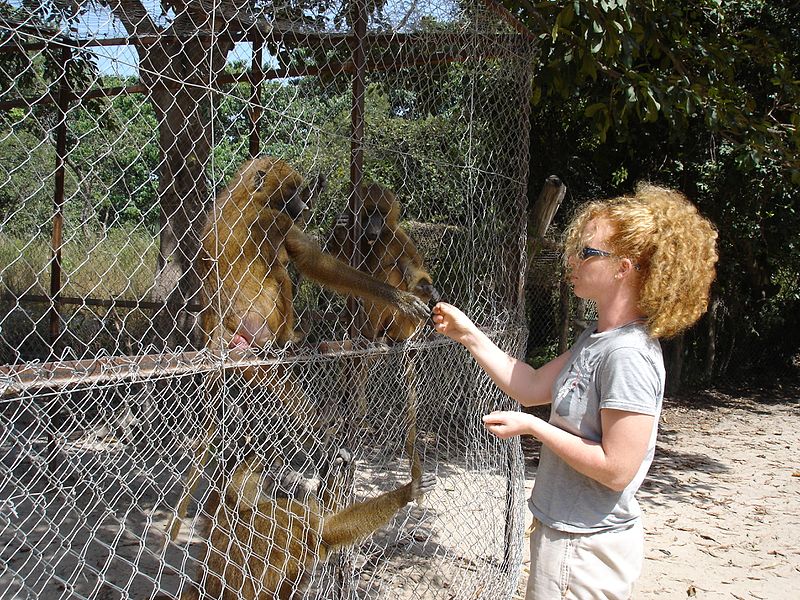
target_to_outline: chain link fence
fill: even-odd
[[[511,407],[460,346],[433,332],[423,309],[440,297],[461,307],[505,350],[520,356],[528,335],[524,304],[529,69],[536,47],[524,30],[494,1],[268,2],[238,0],[53,2],[0,2],[0,551],[0,598],[365,598],[508,598],[515,592],[521,566],[524,499],[522,454],[517,440],[501,442],[484,432],[479,416],[496,407]]]

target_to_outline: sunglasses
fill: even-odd
[[[612,253],[598,249],[590,247],[584,247],[578,252],[578,257],[582,260],[586,260],[593,257],[609,257],[613,256]]]
[[[586,260],[593,257],[612,257],[616,256],[613,253],[606,251],[590,247],[584,247],[578,252],[578,257],[582,260]],[[636,271],[640,270],[639,264],[633,262],[633,266]]]

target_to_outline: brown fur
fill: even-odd
[[[424,302],[429,302],[434,291],[431,277],[424,266],[422,258],[412,240],[399,225],[400,203],[391,191],[374,182],[363,187],[363,205],[360,215],[362,227],[366,231],[370,219],[381,219],[382,225],[376,239],[370,240],[366,235],[362,235],[360,246],[361,255],[363,259],[358,269],[399,290],[413,293]],[[364,301],[364,308],[366,315],[365,336],[374,339],[384,337],[393,342],[401,341],[410,337],[418,326],[418,321],[411,319],[394,309],[371,301]],[[339,220],[325,249],[340,260],[348,260],[352,253],[352,243],[348,237],[346,229],[347,225]]]
[[[205,537],[208,541],[205,563],[198,571],[198,587],[183,593],[182,600],[195,600],[201,596],[200,589],[209,597],[221,600],[287,600],[295,589],[301,586],[317,562],[325,560],[330,552],[366,537],[385,524],[404,506],[434,485],[436,479],[429,474],[389,492],[360,503],[356,503],[334,513],[326,512],[309,481],[294,471],[268,466],[258,458],[252,455],[233,468],[229,480],[210,496],[206,509]]]

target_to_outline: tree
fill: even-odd
[[[568,214],[571,205],[586,198],[627,192],[637,180],[650,179],[682,189],[716,222],[720,232],[721,261],[713,306],[719,308],[688,335],[685,346],[696,362],[686,373],[722,374],[732,365],[775,364],[797,352],[797,336],[785,334],[798,328],[796,293],[800,264],[796,250],[800,226],[798,210],[800,82],[800,2],[712,1],[629,3],[621,0],[529,3],[523,0],[503,1],[540,38],[542,58],[534,73],[532,124],[531,181],[538,181],[555,171],[563,177],[571,190],[562,214]],[[547,153],[534,151],[547,146]]]
[[[796,182],[800,182],[800,118],[795,109],[800,101],[800,83],[797,78],[800,2],[775,3],[753,0],[729,2],[710,0],[634,2],[615,0],[531,3],[527,0],[503,0],[506,5],[541,39],[542,58],[534,78],[533,102],[573,98],[580,88],[584,101],[584,115],[592,120],[601,142],[613,130],[623,137],[630,122],[666,120],[673,136],[685,136],[694,117],[702,118],[705,127],[750,153],[741,160],[758,160],[768,157],[779,160]]]
[[[157,327],[159,331],[179,333],[169,341],[179,343],[192,340],[193,323],[187,312],[179,309],[197,299],[201,281],[192,266],[199,250],[202,221],[198,216],[204,214],[209,196],[205,172],[211,149],[209,122],[213,100],[213,81],[224,70],[227,54],[234,44],[228,36],[196,35],[198,31],[213,32],[215,23],[226,23],[222,15],[212,14],[204,2],[160,3],[165,15],[175,3],[175,16],[167,26],[159,25],[139,0],[120,0],[107,3],[133,40],[150,36],[154,43],[137,42],[140,80],[145,86],[157,119],[161,157],[158,170],[160,214],[159,264],[153,294],[154,299],[166,301],[169,309],[162,314],[162,323],[174,322],[176,327]],[[231,3],[222,2],[215,4],[221,12]]]

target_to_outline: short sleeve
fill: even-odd
[[[663,388],[663,384],[658,370],[650,357],[639,349],[622,347],[615,349],[608,354],[600,371],[599,388],[600,409],[614,409],[650,415],[657,414]]]

